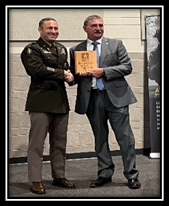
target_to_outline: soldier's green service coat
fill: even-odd
[[[31,78],[31,81],[28,93],[25,109],[26,111],[35,112],[41,112],[62,113],[66,113],[70,110],[68,100],[64,79],[64,70],[69,68],[67,60],[67,49],[61,44],[56,41],[55,42],[54,46],[51,46],[47,43],[40,37],[36,42],[31,43],[24,48],[21,54],[21,60],[24,66],[27,73]]]

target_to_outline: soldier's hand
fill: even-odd
[[[73,75],[70,71],[71,70],[64,70],[64,78],[66,82],[72,82],[74,80],[74,76]]]

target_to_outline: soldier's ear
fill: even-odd
[[[42,29],[43,28],[39,27],[38,28],[39,33],[41,33]]]

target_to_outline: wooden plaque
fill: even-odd
[[[76,74],[80,73],[81,72],[87,72],[93,69],[98,67],[97,64],[97,60],[96,51],[92,51],[94,50],[90,51],[75,51],[75,70]]]

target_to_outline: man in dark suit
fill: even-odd
[[[95,139],[95,149],[98,161],[98,177],[95,181],[91,183],[90,187],[99,187],[111,181],[115,168],[110,152],[108,141],[108,136],[109,132],[108,127],[108,119],[113,130],[121,151],[124,169],[123,173],[128,181],[128,188],[135,189],[142,187],[138,179],[139,172],[136,168],[135,141],[133,133],[130,124],[129,109],[129,105],[138,102],[124,76],[131,74],[132,70],[131,61],[125,48],[121,40],[111,39],[103,37],[104,29],[102,17],[95,15],[93,15],[86,18],[84,22],[83,28],[87,35],[87,39],[74,47],[70,48],[70,65],[73,69],[72,72],[74,75],[74,84],[77,84],[77,95],[75,108],[75,112],[82,114],[86,114],[91,125]],[[97,49],[93,46],[93,42],[97,42],[97,48],[99,55],[99,63],[98,68],[94,68],[93,70],[79,73],[75,75],[75,51],[83,51]],[[98,79],[101,80],[103,88],[99,89]]]
[[[31,80],[27,98],[25,110],[29,112],[31,125],[29,134],[28,157],[27,156],[28,164],[28,178],[31,184],[31,192],[38,194],[42,194],[46,193],[45,187],[42,181],[42,166],[44,142],[48,132],[49,132],[50,153],[51,167],[51,173],[53,180],[53,186],[60,186],[66,188],[74,188],[75,186],[73,183],[68,181],[65,177],[65,161],[66,153],[67,131],[69,112],[69,106],[65,84],[65,82],[70,83],[74,79],[69,69],[69,66],[67,60],[67,48],[55,40],[59,34],[58,22],[52,18],[45,18],[40,21],[38,30],[40,34],[40,38],[35,42],[28,44],[23,50],[21,54],[21,59],[27,73],[30,77]]]

